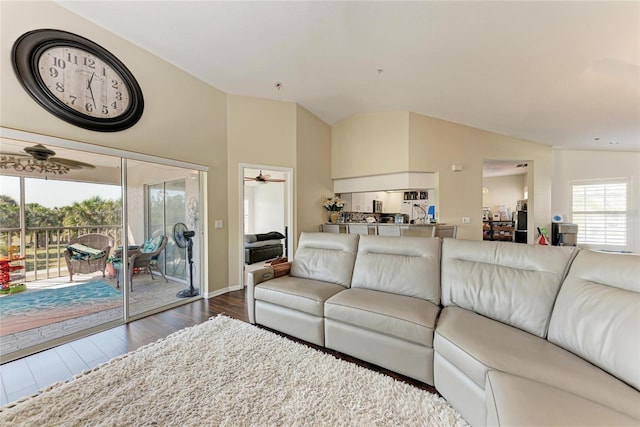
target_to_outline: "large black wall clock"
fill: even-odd
[[[40,105],[58,117],[70,123],[90,130],[108,132],[124,130],[134,125],[141,117],[144,106],[142,91],[135,78],[125,65],[106,49],[83,37],[65,31],[50,29],[40,29],[25,33],[15,41],[12,51],[12,59],[15,72],[24,88]]]

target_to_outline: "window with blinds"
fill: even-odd
[[[599,181],[574,183],[572,187],[572,222],[578,224],[578,232],[577,241],[579,245],[602,249],[626,250],[628,245],[628,181],[618,180],[614,181]]]

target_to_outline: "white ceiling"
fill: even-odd
[[[360,112],[389,111],[410,111],[561,148],[640,151],[640,2],[524,1],[333,2],[155,1],[62,1],[58,3],[158,56],[227,93],[297,102],[330,124]]]

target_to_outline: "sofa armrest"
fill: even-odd
[[[267,266],[252,271],[247,273],[247,298],[248,314],[250,323],[255,324],[255,307],[254,290],[256,285],[265,281],[270,280],[274,278],[274,271],[272,267]]]

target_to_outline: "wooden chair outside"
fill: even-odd
[[[70,278],[72,283],[74,274],[88,274],[101,271],[104,278],[107,261],[113,244],[113,239],[109,236],[103,234],[93,233],[83,235],[71,240],[68,247],[64,250],[64,255]],[[73,249],[75,244],[80,244],[92,249],[96,252],[102,252],[102,254],[97,256],[93,254],[83,254]]]
[[[136,268],[141,273],[148,272],[153,280],[154,278],[152,270],[154,270],[162,275],[166,282],[169,282],[158,264],[158,258],[166,247],[168,240],[168,236],[162,236],[162,240],[159,246],[151,251],[147,251],[145,248],[148,242],[137,250],[129,251],[129,266],[128,271],[130,287],[131,291],[133,291],[133,274]],[[122,267],[120,262],[117,274],[116,287],[119,287]]]

